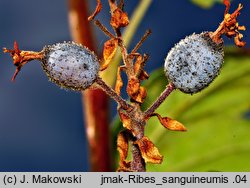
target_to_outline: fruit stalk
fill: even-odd
[[[157,99],[144,113],[145,118],[147,118],[151,116],[154,112],[165,100],[170,94],[174,91],[175,87],[172,83],[169,83],[166,88]]]

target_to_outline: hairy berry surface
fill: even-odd
[[[200,34],[193,34],[189,36],[182,40],[171,49],[167,56],[165,60],[165,73],[169,81],[174,84],[176,88],[181,90],[183,92],[192,94],[200,91],[208,86],[214,79],[219,73],[223,63],[224,59],[223,42],[219,44],[214,43],[209,35],[209,32],[204,32]]]
[[[66,42],[62,43],[58,43],[54,45],[44,47],[45,57],[43,60],[43,68],[51,81],[55,83],[61,87],[68,89],[77,90],[83,90],[91,86],[95,81],[98,75],[100,65],[98,60],[95,54],[85,47],[82,46],[73,42]]]

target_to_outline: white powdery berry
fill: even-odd
[[[45,56],[43,60],[42,66],[50,80],[60,86],[67,89],[78,90],[78,91],[83,90],[91,86],[95,81],[98,75],[99,69],[100,67],[99,62],[95,54],[85,47],[82,46],[73,42],[65,42],[63,43],[58,43],[54,45],[44,47]]]
[[[200,34],[193,34],[189,36],[182,40],[171,49],[167,56],[165,60],[164,70],[169,82],[173,83],[175,87],[183,92],[192,94],[200,91],[208,86],[214,79],[219,73],[223,63],[224,59],[223,42],[219,44],[214,43],[209,35],[209,32],[204,32]]]

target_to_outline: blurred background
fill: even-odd
[[[0,53],[0,171],[89,171],[88,149],[80,93],[62,90],[49,81],[38,62],[33,61],[24,67],[13,84],[11,78],[15,70],[9,55]],[[159,126],[155,118],[149,121],[146,135],[152,139],[164,156],[164,163],[160,165],[150,165],[148,170],[157,171],[250,171],[250,165],[249,161],[250,153],[250,58],[249,53],[242,53],[230,48],[220,77],[206,90],[193,96],[189,96],[176,92],[162,105],[159,111],[163,116],[169,116],[179,120],[188,128],[188,133],[170,133]],[[158,69],[145,84],[149,92],[145,108],[152,102],[163,89],[166,82],[163,76],[162,66],[167,53],[176,42],[190,34],[205,31],[214,31],[222,20],[225,6],[216,2],[211,8],[204,8],[188,0],[170,0],[166,1],[152,1],[152,2],[132,40],[129,50],[134,46],[147,29],[152,29],[152,34],[139,51],[150,55],[150,59],[146,66],[148,73]],[[8,1],[0,0],[0,47],[12,48],[14,40],[18,41],[20,49],[39,51],[46,45],[71,40],[68,21],[68,5],[66,0],[40,1],[36,0]],[[233,0],[231,10],[235,10],[240,2],[244,5],[239,21],[240,25],[245,25],[249,30],[250,4],[247,0]],[[98,47],[98,54],[102,51],[103,43],[108,39],[96,27],[94,30]],[[139,1],[125,1],[125,9],[130,16],[138,4]],[[97,16],[106,26],[109,22],[108,5],[104,2],[103,12],[108,16]],[[245,31],[244,38],[247,42],[246,48],[249,49],[250,40],[249,31]],[[110,122],[116,115],[114,102],[110,100],[112,109]],[[90,1],[91,11],[95,8],[96,1]],[[226,45],[233,45],[233,40],[225,39]],[[116,127],[112,132],[117,133]]]

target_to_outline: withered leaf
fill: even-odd
[[[116,53],[118,46],[118,39],[114,38],[113,38],[109,40],[104,43],[103,56],[103,62],[101,67],[101,71],[106,69],[110,63]]]
[[[128,136],[129,136],[126,131],[123,131],[119,133],[117,139],[117,149],[119,153],[120,158],[119,165],[119,169],[123,169],[123,170],[131,168],[130,167],[130,163],[126,161],[126,160],[128,153]]]
[[[223,14],[227,14],[229,10],[230,6],[230,0],[223,0],[223,2],[226,7],[225,13]]]
[[[143,60],[142,55],[139,55],[136,59],[135,63],[134,64],[134,70],[137,75],[138,73],[139,71],[140,73],[142,66],[143,65],[141,65]]]
[[[139,91],[136,96],[135,95],[133,99],[137,102],[141,104],[143,103],[147,95],[146,89],[145,88],[141,86],[139,90]]]
[[[123,85],[123,82],[121,76],[121,71],[123,67],[121,66],[119,66],[117,72],[117,77],[116,81],[115,88],[116,93],[120,96],[120,92]]]
[[[237,34],[234,38],[234,43],[235,41],[236,46],[240,47],[244,47],[246,44],[246,42],[241,40],[240,36],[238,35]]]
[[[137,144],[139,148],[143,158],[145,161],[146,162],[156,164],[158,164],[162,163],[163,157],[159,152],[159,151],[155,145],[145,136],[139,140],[138,140],[134,143]]]
[[[140,86],[140,81],[136,78],[131,78],[128,82],[127,88],[127,92],[130,97],[135,101],[139,103],[143,103],[145,98],[146,98],[147,94],[146,89],[144,87]]]
[[[126,27],[129,23],[129,19],[127,13],[123,12],[120,8],[116,8],[113,13],[110,21],[110,25],[115,28],[117,29],[122,27]]]
[[[149,76],[147,72],[143,70],[142,70],[139,76],[140,81],[141,80],[145,80],[149,78]]]
[[[127,92],[130,97],[134,99],[134,98],[138,93],[140,88],[140,84],[139,80],[135,78],[130,78],[132,79],[129,79],[127,87]]]
[[[119,115],[121,120],[123,124],[123,127],[131,131],[132,131],[131,124],[131,119],[124,113],[120,111],[122,110],[119,110]]]
[[[150,116],[157,116],[160,122],[163,126],[169,130],[176,131],[187,131],[187,130],[184,125],[179,122],[168,117],[161,117],[159,114],[155,113]]]
[[[149,78],[149,76],[145,70],[143,70],[144,66],[145,66],[145,62],[148,58],[147,54],[146,56],[145,54],[143,58],[142,55],[139,55],[136,59],[136,61],[134,65],[134,70],[136,75],[137,74],[139,79],[141,80],[145,80]]]

